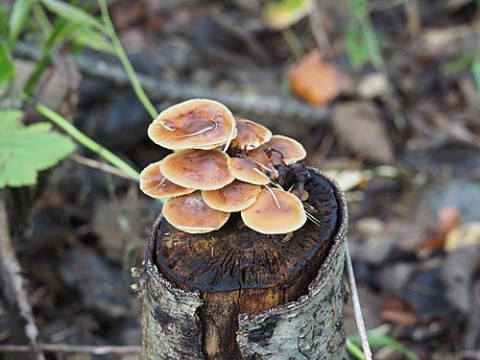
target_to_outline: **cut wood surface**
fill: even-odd
[[[154,226],[144,273],[141,280],[141,293],[144,301],[143,308],[144,332],[143,359],[342,359],[345,355],[345,338],[343,330],[343,288],[342,281],[346,211],[343,195],[332,181],[314,170],[310,170],[311,180],[304,185],[309,194],[307,207],[317,220],[318,225],[310,221],[298,231],[284,235],[263,235],[242,226],[240,217],[232,216],[227,225],[215,233],[193,235],[178,231],[160,217]]]

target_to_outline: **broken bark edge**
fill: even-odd
[[[345,196],[336,182],[316,169],[308,169],[331,184],[338,207],[338,219],[336,232],[326,258],[313,281],[308,285],[308,293],[297,300],[271,309],[256,315],[240,314],[237,340],[243,359],[336,359],[347,359],[343,321],[344,290],[342,277],[344,264],[348,216]],[[140,278],[140,296],[143,301],[142,310],[142,324],[143,334],[141,358],[145,360],[156,359],[205,359],[202,349],[203,330],[197,311],[203,304],[198,291],[186,291],[178,288],[161,274],[154,263],[156,234],[164,216],[159,215],[153,226],[149,241],[144,271]]]

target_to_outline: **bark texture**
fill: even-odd
[[[337,239],[339,243],[322,266],[316,278],[309,286],[309,293],[294,302],[278,306],[261,314],[252,316],[246,315],[240,315],[237,341],[244,359],[319,359],[346,359],[343,314],[344,297],[342,277],[343,271],[345,244],[342,239]]]
[[[328,182],[337,204],[337,224],[318,271],[312,276],[307,289],[301,292],[302,295],[281,305],[265,310],[248,313],[249,307],[236,306],[237,311],[233,311],[229,304],[237,304],[239,299],[235,291],[214,293],[207,291],[182,289],[164,276],[156,266],[158,231],[162,223],[162,218],[157,219],[152,232],[144,271],[140,279],[141,293],[143,300],[143,359],[316,359],[346,359],[345,338],[343,326],[343,284],[342,280],[347,220],[346,205],[344,195],[333,181],[315,170],[310,171]],[[223,324],[232,321],[236,324],[232,331],[232,326]]]
[[[148,256],[144,271],[141,277],[142,319],[142,329],[143,333],[142,346],[142,359],[147,360],[162,359],[169,360],[186,359],[184,360],[204,359],[202,349],[202,339],[203,327],[196,312],[203,303],[198,292],[194,291],[188,292],[177,288],[160,274],[153,262],[153,258]],[[150,239],[148,254],[152,254],[153,239]],[[154,229],[164,219],[160,216],[157,220]]]

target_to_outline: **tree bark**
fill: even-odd
[[[259,234],[244,228],[233,217],[225,228],[214,233],[193,236],[177,231],[159,217],[154,225],[148,248],[145,267],[140,279],[140,293],[142,300],[143,337],[142,356],[144,360],[165,359],[346,359],[345,337],[343,323],[343,272],[347,218],[346,201],[336,183],[316,170],[310,168],[311,180],[304,186],[310,196],[307,202],[319,222],[309,222],[301,229],[292,234],[275,236]]]

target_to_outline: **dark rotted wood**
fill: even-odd
[[[198,311],[204,330],[202,345],[206,359],[241,359],[236,338],[239,314],[256,314],[282,304],[297,300],[300,296],[306,294],[308,285],[315,276],[326,255],[338,225],[338,206],[332,186],[322,177],[311,171],[311,179],[304,185],[310,196],[307,202],[311,206],[314,217],[320,221],[320,227],[309,220],[300,230],[288,235],[264,235],[253,231],[242,225],[239,214],[233,214],[228,223],[220,230],[212,233],[194,235],[185,233],[174,228],[164,220],[156,231],[156,264],[165,278],[186,291],[199,291],[204,304]]]

